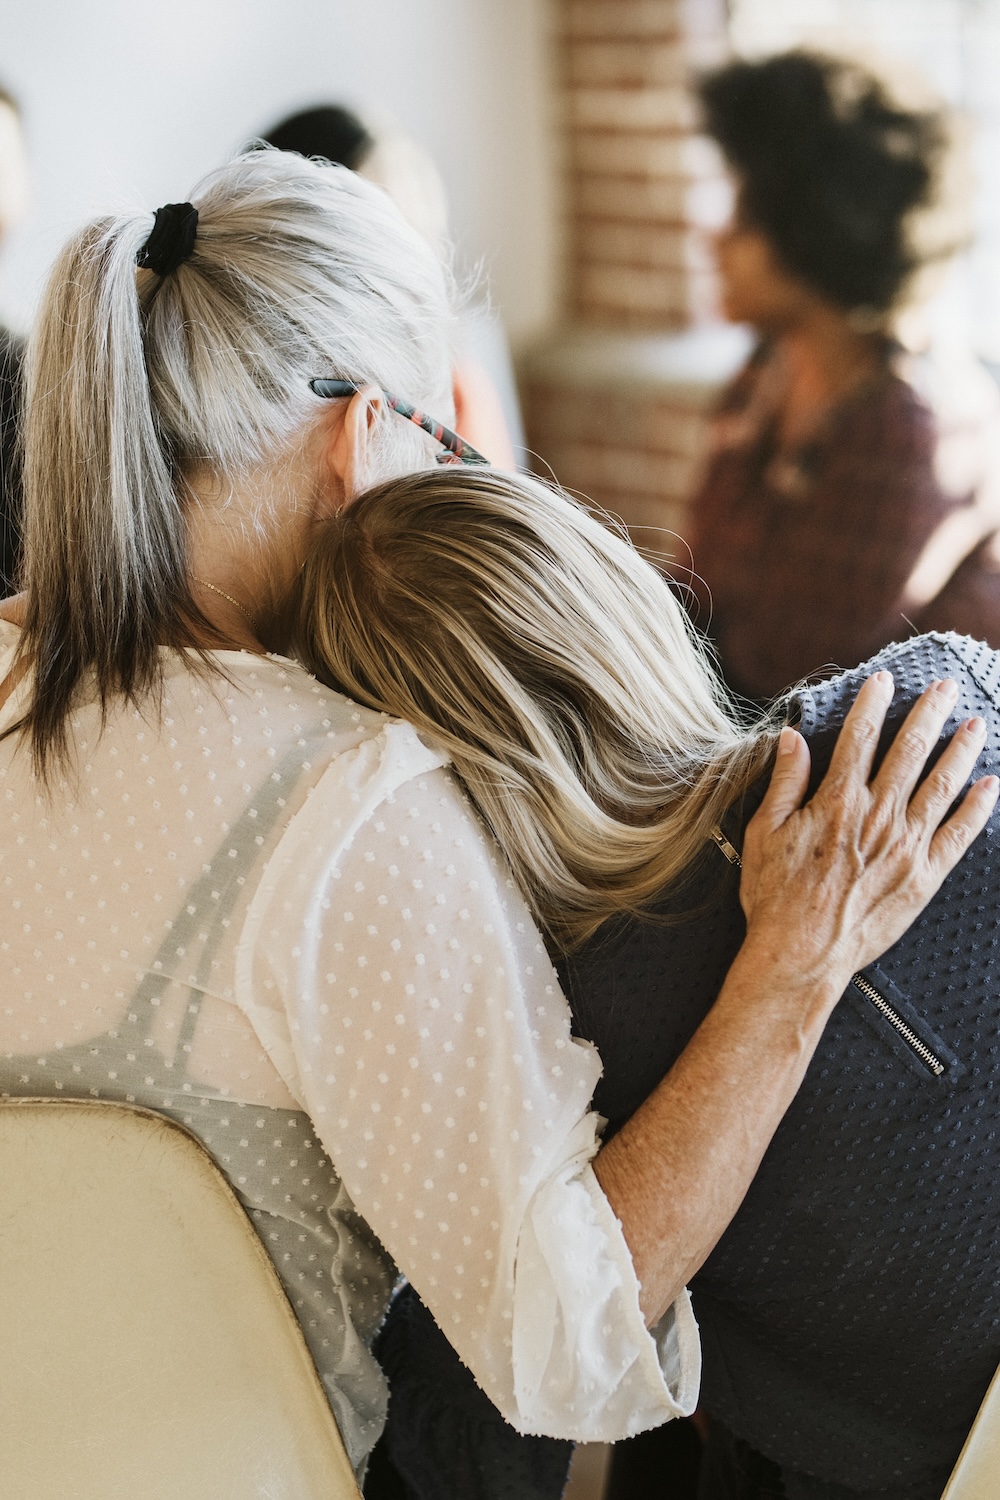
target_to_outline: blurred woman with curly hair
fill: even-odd
[[[907,354],[893,336],[901,315],[927,291],[926,268],[957,250],[962,238],[948,181],[956,160],[953,122],[940,107],[906,108],[877,75],[851,61],[794,51],[759,61],[736,61],[704,79],[700,90],[707,130],[725,154],[737,190],[734,217],[717,242],[724,312],[759,332],[757,348],[720,403],[707,472],[695,501],[692,546],[699,621],[711,631],[730,685],[754,699],[768,699],[800,678],[852,665],[888,643],[927,629],[954,629],[1000,646],[1000,398],[986,371],[964,360],[959,379],[933,361]]]

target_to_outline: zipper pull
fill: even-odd
[[[710,837],[728,861],[740,869],[742,865],[741,856],[725,835],[719,825],[714,825],[710,831]]]

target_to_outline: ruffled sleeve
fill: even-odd
[[[602,1122],[589,1107],[601,1067],[595,1049],[571,1037],[568,1006],[523,901],[438,756],[405,725],[393,725],[331,765],[283,838],[249,907],[237,965],[238,999],[295,1096],[302,1101],[355,1203],[500,1412],[519,1430],[587,1441],[620,1439],[693,1409],[700,1371],[697,1333],[686,1292],[652,1334],[643,1325],[637,1282],[625,1239],[591,1169]]]

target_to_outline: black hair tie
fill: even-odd
[[[162,278],[176,270],[193,253],[198,223],[198,211],[191,203],[165,204],[156,210],[153,228],[147,240],[137,255],[137,266],[151,269]]]

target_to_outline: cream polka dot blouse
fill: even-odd
[[[0,743],[0,1093],[131,1099],[179,1118],[205,1141],[250,1211],[298,1314],[355,1463],[361,1466],[384,1421],[386,1388],[369,1350],[398,1269],[411,1280],[488,1395],[518,1429],[586,1440],[617,1440],[693,1407],[699,1372],[698,1337],[686,1293],[651,1334],[644,1328],[628,1247],[590,1166],[601,1122],[589,1107],[601,1064],[593,1049],[571,1038],[568,1008],[525,905],[436,752],[408,726],[357,708],[287,661],[219,651],[212,674],[171,653],[161,709],[112,708],[102,731],[98,706],[82,701],[71,719],[72,762],[44,791],[16,734]],[[0,622],[0,680],[6,674],[19,632]],[[0,730],[16,720],[31,686],[27,679],[0,712]]]

